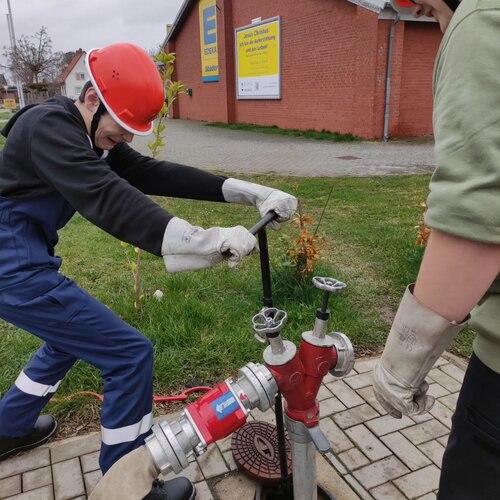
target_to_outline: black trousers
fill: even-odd
[[[500,500],[500,375],[487,367],[473,354],[468,367],[452,421],[452,427],[447,447],[444,453],[438,500]]]

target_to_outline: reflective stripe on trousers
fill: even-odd
[[[55,387],[78,357],[100,369],[104,381],[104,400],[101,416],[101,425],[115,436],[101,450],[100,466],[104,472],[119,458],[141,444],[148,433],[151,422],[149,416],[152,410],[152,384],[153,354],[151,342],[139,332],[124,322],[107,308],[80,288],[71,280],[64,278],[61,282],[43,295],[15,305],[7,305],[0,290],[0,317],[22,329],[31,332],[46,342],[32,358],[18,379],[18,383],[12,387],[0,402],[0,427],[2,436],[20,436],[29,432],[40,412],[54,392]]]

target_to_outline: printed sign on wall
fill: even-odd
[[[15,99],[9,98],[5,98],[7,99],[3,99],[4,107],[6,109],[11,109],[15,110],[16,108],[16,103]]]
[[[237,99],[280,99],[281,95],[280,54],[280,17],[276,17],[247,26],[235,29],[235,39],[237,94]]]
[[[200,43],[202,72],[202,82],[210,82],[219,81],[219,71],[217,45],[217,17],[216,0],[199,0]]]

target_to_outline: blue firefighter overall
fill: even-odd
[[[149,431],[152,420],[152,347],[149,340],[80,288],[74,282],[58,272],[61,262],[60,257],[54,255],[54,247],[58,239],[57,230],[63,227],[75,212],[62,196],[57,194],[38,199],[20,200],[0,198],[0,318],[34,334],[45,342],[21,372],[14,385],[0,402],[0,427],[2,435],[12,437],[22,436],[33,426],[40,412],[57,389],[64,376],[78,357],[100,369],[104,382],[104,400],[101,417],[102,429],[101,468],[104,473],[118,458],[141,444]]]
[[[165,227],[173,217],[146,195],[173,196],[225,202],[221,188],[225,178],[185,166],[145,157],[124,143],[116,145],[106,155],[94,150],[82,117],[73,101],[65,97],[57,96],[42,104],[24,108],[12,118],[2,132],[8,139],[0,154],[0,318],[35,335],[45,342],[18,377],[14,385],[0,401],[0,439],[22,438],[31,432],[39,414],[76,360],[82,359],[100,370],[104,383],[104,401],[101,415],[102,437],[100,464],[103,473],[122,456],[143,443],[152,423],[152,395],[153,351],[151,343],[146,337],[116,316],[113,312],[60,273],[61,259],[54,254],[59,231],[77,211],[88,220],[115,237],[160,257]]]
[[[82,359],[100,370],[104,383],[104,401],[101,414],[102,438],[100,465],[103,473],[122,456],[142,444],[152,424],[153,348],[147,338],[116,316],[113,312],[60,273],[61,259],[54,254],[59,231],[77,211],[88,220],[115,237],[160,257],[165,227],[173,217],[146,195],[173,196],[225,202],[221,188],[225,178],[185,166],[145,157],[124,143],[116,145],[106,154],[94,150],[83,119],[74,102],[65,97],[56,96],[45,103],[24,108],[12,118],[1,132],[8,138],[0,155],[0,318],[35,335],[45,342],[19,375],[14,385],[0,401],[0,439],[21,439],[32,431],[38,416],[76,360]]]

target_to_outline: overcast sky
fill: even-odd
[[[18,39],[23,35],[33,35],[44,25],[52,41],[53,51],[74,51],[80,48],[85,50],[121,41],[128,41],[141,46],[147,50],[155,48],[164,40],[166,33],[166,24],[173,22],[184,0],[33,0],[10,0],[16,38]],[[10,46],[6,15],[8,11],[7,0],[0,0],[0,62],[4,65],[3,46]]]

